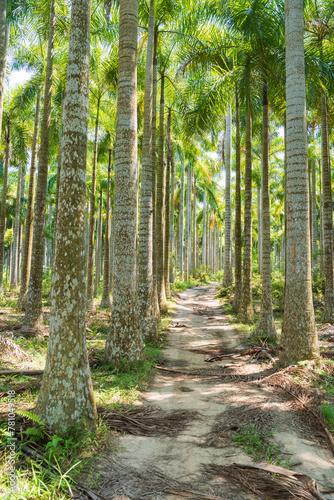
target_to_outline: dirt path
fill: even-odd
[[[255,421],[274,430],[274,441],[279,447],[282,456],[290,457],[290,467],[315,479],[327,492],[334,483],[334,461],[331,453],[314,441],[312,435],[286,401],[270,387],[252,380],[247,381],[248,375],[252,379],[270,372],[267,365],[248,358],[229,358],[213,363],[204,362],[208,354],[194,351],[217,347],[232,349],[244,349],[238,336],[222,313],[219,301],[214,298],[216,286],[192,288],[182,293],[177,301],[173,323],[168,338],[168,343],[164,351],[165,370],[158,370],[153,385],[145,397],[148,405],[157,405],[163,410],[195,410],[199,413],[177,437],[160,436],[152,437],[125,435],[120,439],[121,451],[100,466],[99,493],[106,499],[120,498],[116,495],[127,495],[131,500],[152,499],[219,498],[228,500],[255,499],[259,497],[228,480],[210,476],[204,472],[203,464],[229,465],[233,463],[254,464],[251,457],[234,444],[229,435],[241,422]],[[234,379],[221,377],[223,372],[235,375]],[[325,499],[334,499],[334,493],[325,492]],[[199,372],[190,376],[178,372]]]

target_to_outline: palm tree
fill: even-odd
[[[303,18],[303,0],[287,0],[285,4],[286,62],[286,162],[287,230],[286,249],[286,275],[285,308],[280,347],[280,362],[287,363],[312,359],[319,356],[319,351],[312,299],[311,275],[310,239],[307,152],[305,72],[304,59]]]
[[[191,240],[191,228],[192,224],[191,209],[191,204],[192,182],[192,166],[190,162],[189,162],[187,170],[187,180],[186,203],[186,213],[185,236],[186,258],[186,267],[185,272],[187,281],[190,277],[191,267],[191,251],[192,247]]]
[[[0,0],[0,136],[1,138],[2,125],[3,103],[4,94],[5,86],[6,66],[7,58],[8,38],[9,32],[8,25],[6,21],[7,11],[7,0]]]
[[[105,348],[105,361],[118,366],[124,361],[129,364],[142,361],[145,357],[144,345],[139,331],[137,305],[136,260],[137,206],[137,41],[138,19],[138,0],[120,0],[119,53],[118,93],[115,157],[114,235],[114,275],[112,314],[111,325]]]
[[[262,205],[261,209],[262,225],[262,235],[261,239],[262,243],[261,256],[261,277],[262,281],[261,308],[256,328],[256,332],[260,337],[267,336],[268,339],[275,340],[277,336],[272,307],[271,272],[271,256],[270,227],[270,210],[269,187],[269,147],[268,134],[269,130],[268,117],[268,109],[267,82],[265,81],[263,85],[263,130],[262,153]]]
[[[7,129],[5,135],[6,145],[4,165],[3,178],[2,196],[1,200],[0,221],[0,293],[3,294],[3,276],[4,254],[4,242],[6,226],[6,205],[7,191],[8,173],[8,169],[10,161],[11,155],[11,150],[10,127],[10,120],[8,119]]]
[[[35,412],[51,428],[56,432],[63,431],[74,425],[85,424],[90,428],[95,428],[97,416],[88,362],[85,334],[85,263],[84,240],[85,222],[87,131],[88,117],[88,95],[90,35],[90,0],[73,0],[72,5],[67,78],[67,94],[63,140],[65,145],[62,160],[57,237],[57,248],[54,263],[51,298],[50,337],[44,374]]]
[[[39,152],[38,173],[33,231],[32,257],[30,278],[26,312],[23,322],[24,326],[29,328],[33,328],[39,325],[42,321],[42,292],[43,270],[44,238],[46,203],[46,194],[48,167],[49,145],[49,137],[51,113],[51,97],[53,66],[53,56],[55,29],[55,7],[54,0],[52,0],[50,7],[49,36],[48,41],[47,63],[45,79],[43,116],[42,123],[41,139]]]
[[[153,180],[155,177],[155,161],[153,162],[153,149],[155,154],[155,143],[152,147],[152,116],[153,94],[153,70],[154,48],[154,0],[150,1],[147,49],[145,83],[144,123],[143,132],[142,169],[140,200],[139,238],[138,261],[138,315],[141,334],[144,339],[155,341],[158,335],[157,322],[153,310],[153,212],[154,208],[153,199]]]
[[[110,148],[109,151],[108,176],[107,187],[106,217],[105,228],[104,253],[103,283],[103,290],[102,297],[100,305],[101,308],[111,308],[110,293],[110,270],[109,266],[110,262],[110,254],[109,256],[110,245],[109,241],[110,237],[110,195],[111,173],[111,169],[112,151]]]
[[[33,236],[33,220],[35,195],[36,173],[38,146],[39,120],[40,118],[41,90],[38,90],[35,114],[35,120],[31,153],[30,175],[29,180],[29,187],[27,209],[25,228],[25,234],[23,251],[22,268],[20,292],[17,307],[24,310],[26,304],[31,267],[32,240]]]
[[[242,243],[241,210],[241,179],[240,156],[240,126],[239,103],[238,91],[236,86],[236,137],[235,170],[236,174],[235,189],[235,287],[232,308],[234,312],[238,312],[240,304],[242,284]]]
[[[224,256],[224,264],[223,287],[230,287],[233,281],[232,264],[232,248],[231,244],[232,240],[232,225],[231,202],[231,164],[232,142],[232,116],[231,109],[229,109],[226,120],[225,150],[225,223],[225,233]]]

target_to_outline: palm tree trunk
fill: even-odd
[[[327,119],[327,103],[326,96],[323,92],[321,99],[321,110],[322,114],[321,131],[322,159],[323,193],[323,218],[324,252],[325,282],[325,306],[323,316],[323,322],[328,323],[333,323],[334,319],[334,300],[333,277],[333,210],[332,199],[331,176],[329,153],[328,128]]]
[[[231,202],[231,163],[232,141],[232,121],[231,108],[229,111],[226,120],[225,149],[225,242],[224,246],[225,250],[224,255],[224,264],[223,287],[231,287],[233,282],[232,263],[232,252],[231,243],[232,225]]]
[[[137,42],[138,20],[138,0],[120,0],[119,49],[118,91],[115,157],[115,166],[114,225],[114,277],[111,325],[105,347],[105,359],[106,363],[118,366],[122,363],[129,364],[137,363],[145,359],[144,345],[138,325],[137,296],[136,244],[138,213],[137,202]]]
[[[3,294],[3,278],[4,256],[4,242],[6,227],[6,203],[7,195],[8,173],[8,169],[10,161],[11,155],[10,130],[10,120],[8,120],[7,130],[5,136],[6,145],[4,165],[3,180],[2,196],[1,200],[0,219],[0,294]],[[8,270],[8,264],[7,267]]]
[[[169,259],[170,237],[170,159],[168,155],[167,157],[166,179],[165,196],[165,223],[164,246],[164,277],[166,297],[169,298],[171,297],[169,277]]]
[[[58,209],[59,201],[59,190],[61,174],[61,158],[63,149],[63,145],[62,140],[63,132],[61,131],[59,138],[58,152],[57,165],[57,175],[56,198],[55,206],[54,225],[54,241],[53,258],[55,255],[55,246],[57,226]],[[64,120],[65,100],[65,93],[64,91],[62,96],[61,111],[61,122],[63,127]]]
[[[312,223],[313,227],[312,232],[312,253],[313,273],[317,274],[318,267],[317,244],[318,235],[317,218],[316,192],[316,169],[315,167],[316,163],[315,159],[311,159],[311,164],[312,188],[311,204],[312,202]]]
[[[324,277],[324,227],[323,206],[323,202],[322,181],[322,172],[321,163],[319,160],[319,176],[320,198],[320,248],[321,252],[320,257],[320,277]]]
[[[159,306],[162,314],[166,313],[168,308],[166,298],[164,278],[164,246],[163,242],[164,238],[164,205],[163,201],[164,197],[164,119],[164,72],[161,75],[161,88],[160,107],[159,130],[158,155],[157,185],[156,194],[156,243],[155,247],[157,272],[157,286]]]
[[[44,104],[40,147],[39,151],[38,172],[35,209],[34,216],[31,270],[26,310],[23,322],[25,328],[33,328],[42,324],[43,317],[42,312],[42,293],[43,271],[44,235],[45,228],[46,200],[49,147],[49,136],[51,116],[51,99],[52,85],[53,63],[54,40],[55,30],[55,0],[52,0],[50,7],[50,16],[48,48],[46,73],[44,95]]]
[[[271,252],[270,229],[270,207],[269,184],[269,144],[268,137],[269,133],[267,87],[267,83],[264,81],[263,90],[263,104],[262,108],[263,114],[263,130],[262,153],[262,208],[261,212],[262,218],[262,246],[261,253],[262,259],[261,288],[262,292],[261,297],[261,307],[256,329],[256,334],[260,337],[266,336],[269,340],[276,340],[277,336],[272,307],[271,271]]]
[[[193,235],[192,256],[192,266],[194,270],[197,268],[197,258],[196,254],[197,248],[197,244],[196,223],[196,216],[197,218],[196,209],[196,194],[194,189],[193,198],[193,207],[192,211],[193,215],[193,230],[192,237]]]
[[[206,246],[207,234],[206,228],[207,228],[207,220],[206,214],[207,212],[206,191],[204,191],[203,208],[203,226],[202,247],[202,265],[204,268],[207,264]]]
[[[257,203],[258,225],[258,270],[260,275],[262,275],[262,253],[263,243],[262,239],[263,235],[262,222],[263,216],[261,208],[262,207],[261,190],[261,186],[257,185]],[[262,163],[263,161],[261,158],[261,180],[263,177],[263,167]],[[262,153],[262,159],[263,157],[263,151]]]
[[[111,308],[110,293],[110,266],[109,268],[110,260],[110,201],[110,194],[111,172],[112,155],[112,151],[110,148],[109,151],[108,176],[107,189],[106,214],[105,229],[104,256],[103,283],[103,290],[102,297],[100,305],[101,308]]]
[[[191,213],[191,203],[192,181],[192,168],[189,163],[187,173],[187,181],[186,204],[186,223],[185,234],[186,256],[186,280],[188,281],[190,277],[191,269],[191,224],[192,220]]]
[[[175,163],[171,143],[171,109],[169,109],[166,134],[166,138],[167,152],[168,156],[171,166],[171,181],[170,204],[170,244],[169,251],[170,255],[169,270],[169,278],[171,283],[175,282],[174,281],[174,257],[175,245],[174,238],[175,240],[174,217],[174,203],[175,181]]]
[[[36,176],[36,171],[38,148],[39,121],[40,115],[41,93],[39,89],[37,96],[34,129],[32,147],[29,183],[29,188],[27,206],[27,210],[25,228],[24,248],[23,255],[21,281],[20,292],[17,307],[20,309],[25,309],[27,297],[29,280],[30,280],[31,262],[33,231],[34,208]]]
[[[95,264],[95,271],[94,294],[94,298],[98,297],[98,288],[100,280],[101,274],[101,260],[102,238],[102,214],[103,196],[102,187],[100,191],[99,215],[97,228],[96,241]]]
[[[67,71],[67,86],[66,117],[64,127],[64,150],[69,154],[63,155],[58,218],[57,243],[57,252],[55,257],[51,296],[50,333],[45,369],[35,412],[54,432],[66,431],[72,426],[84,425],[90,429],[95,429],[97,420],[96,408],[89,368],[85,332],[85,252],[83,252],[85,233],[86,175],[88,104],[90,13],[90,0],[72,0],[68,66]],[[71,214],[71,225],[67,214]]]
[[[0,0],[0,136],[1,138],[2,126],[3,104],[5,85],[6,71],[7,57],[8,48],[9,32],[9,28],[6,20],[7,0]]]
[[[280,348],[280,362],[285,363],[291,363],[303,360],[312,359],[319,356],[319,352],[312,298],[309,218],[308,195],[306,108],[303,24],[303,0],[286,0],[285,4],[286,68],[286,156],[287,166],[286,186],[287,206],[287,232],[286,245],[287,249],[285,306]]]
[[[109,278],[110,288],[110,292],[112,295],[113,287],[113,262],[114,242],[114,219],[112,215],[112,204],[111,202],[110,211],[111,215],[110,226],[110,248],[109,265],[110,271]]]
[[[155,177],[155,160],[153,163],[152,144],[152,122],[153,88],[154,32],[154,0],[150,0],[149,22],[145,80],[144,120],[143,137],[142,168],[141,180],[139,233],[138,266],[138,315],[141,334],[144,339],[151,341],[156,341],[158,334],[158,325],[153,312],[153,213],[154,209],[153,198],[153,181]],[[154,145],[154,159],[155,157],[155,143]]]
[[[244,244],[243,267],[243,277],[240,304],[238,315],[239,321],[243,323],[249,323],[253,321],[254,313],[252,302],[252,286],[251,282],[252,278],[252,142],[252,123],[250,111],[250,102],[247,103],[246,122],[246,150],[245,173],[245,198],[244,221]],[[250,101],[250,95],[247,100]]]
[[[95,220],[95,209],[96,187],[97,161],[98,134],[99,124],[100,97],[97,102],[97,106],[95,124],[94,151],[93,161],[92,178],[90,205],[89,235],[88,258],[87,281],[87,294],[86,298],[87,304],[87,311],[93,313],[95,312],[94,295],[94,248]]]
[[[14,227],[13,254],[13,264],[11,272],[11,285],[16,291],[18,283],[18,267],[19,245],[20,216],[21,191],[22,166],[21,163],[19,167],[17,186],[16,199],[16,205]]]
[[[179,261],[180,279],[183,280],[184,262],[183,256],[184,238],[184,207],[185,175],[185,164],[183,159],[181,167],[181,183],[180,198],[179,221],[179,233],[178,237],[179,237],[178,245],[179,249],[178,253],[179,257]]]

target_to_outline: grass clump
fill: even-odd
[[[254,457],[256,461],[264,459],[269,463],[276,465],[282,465],[286,467],[289,465],[289,459],[280,456],[279,450],[278,446],[271,443],[270,442],[274,435],[273,430],[260,429],[254,424],[249,424],[245,425],[240,425],[240,429],[239,432],[234,432],[232,436],[233,441],[244,449],[246,453]]]
[[[334,431],[334,406],[330,404],[326,403],[322,405],[321,404],[320,408],[323,414],[327,425],[329,429],[329,430]]]

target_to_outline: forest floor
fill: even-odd
[[[146,362],[123,373],[103,363],[104,346],[110,323],[110,311],[97,309],[96,313],[87,315],[86,330],[88,354],[99,417],[98,433],[94,436],[73,428],[67,435],[59,436],[40,426],[40,436],[36,435],[35,406],[45,362],[49,330],[49,293],[44,294],[44,327],[38,331],[22,331],[23,313],[15,309],[17,295],[8,291],[0,307],[0,337],[13,343],[7,356],[3,349],[0,353],[0,433],[4,444],[0,445],[0,498],[39,500],[76,498],[94,500],[170,500],[174,499],[249,500],[255,499],[280,500],[293,498],[334,500],[334,439],[327,426],[334,432],[334,326],[318,324],[322,361],[317,364],[300,364],[284,369],[278,365],[278,347],[254,336],[254,325],[239,325],[231,313],[230,298],[216,283],[192,286],[194,287],[173,295],[169,312],[162,320],[158,344],[146,346]],[[15,391],[18,490],[16,495],[9,495],[6,479],[7,456],[5,435],[8,410],[7,391]],[[279,332],[282,318],[282,307],[277,302],[276,321]],[[259,306],[258,296],[255,292],[254,301],[256,312]]]
[[[319,389],[303,388],[303,381],[314,369],[296,367],[278,371],[274,363],[275,348],[245,345],[245,336],[233,328],[227,316],[223,314],[221,302],[216,299],[217,286],[213,284],[208,286],[197,286],[179,294],[166,345],[152,385],[138,403],[148,415],[157,411],[171,421],[174,413],[176,428],[161,429],[156,435],[148,429],[146,435],[126,434],[119,438],[118,451],[107,454],[97,463],[93,474],[98,480],[94,491],[104,499],[171,499],[198,498],[234,500],[302,498],[318,498],[334,499],[334,455],[317,413]],[[183,417],[185,426],[178,425]]]

